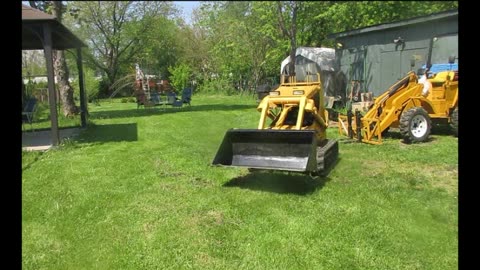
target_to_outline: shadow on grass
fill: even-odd
[[[394,130],[396,131],[389,131],[382,134],[382,138],[398,139],[399,140],[403,139],[403,137],[399,130]]]
[[[29,125],[28,127],[29,128],[24,130],[21,132],[27,133],[31,132],[46,131],[50,131],[52,130],[51,126],[43,127],[34,127],[32,130]],[[58,130],[66,130],[76,128],[81,128],[81,125],[79,124],[67,124],[69,125],[64,125],[58,126]],[[49,120],[43,120],[46,121],[51,121]]]
[[[437,135],[441,135],[454,136],[454,133],[452,129],[449,125],[445,124],[432,124],[431,133],[432,134]]]
[[[90,117],[95,119],[110,118],[126,118],[143,116],[158,115],[166,114],[175,113],[186,111],[192,112],[199,111],[228,111],[246,109],[255,109],[255,106],[251,105],[234,105],[212,104],[207,105],[199,105],[183,106],[178,108],[169,106],[165,107],[165,105],[153,107],[141,108],[137,108],[126,110],[116,110],[106,111],[90,112]]]
[[[77,139],[79,143],[102,143],[109,142],[132,141],[138,141],[137,123],[117,124],[97,125],[90,123],[87,129],[83,132],[81,137]]]
[[[237,187],[247,189],[264,191],[282,194],[308,195],[322,188],[329,179],[328,177],[319,177],[313,178],[307,175],[299,173],[294,173],[258,171],[253,171],[247,175],[235,178],[229,181],[222,186],[227,187]]]
[[[32,165],[33,164],[39,160],[41,156],[44,152],[42,151],[36,151],[38,152],[34,152],[35,156],[36,157],[24,166],[23,161],[22,164],[22,172],[28,170]]]
[[[454,136],[453,130],[452,130],[450,126],[443,124],[432,124],[431,128],[431,132],[430,135],[450,136]],[[401,140],[403,143],[403,136],[400,132],[399,129],[393,129],[390,131],[384,133],[386,134],[382,134],[382,137],[386,139],[394,139]],[[435,140],[435,139],[430,136],[425,142],[429,142]]]

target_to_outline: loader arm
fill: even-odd
[[[342,126],[348,127],[350,124],[354,133],[356,130],[361,130],[361,134],[355,134],[358,138],[360,136],[362,142],[374,144],[380,144],[382,140],[382,133],[388,128],[398,126],[398,120],[400,115],[404,110],[422,102],[429,102],[421,96],[422,85],[417,83],[417,78],[414,72],[409,72],[406,76],[397,82],[381,95],[375,99],[374,103],[370,109],[361,117],[360,121],[357,120],[358,115],[353,117],[352,123],[348,123],[346,116],[340,115],[338,120],[342,122],[339,126],[339,132],[343,135],[345,130]],[[358,129],[357,122],[361,122],[361,128]],[[417,97],[417,101],[411,98],[413,97]]]

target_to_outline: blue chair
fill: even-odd
[[[151,100],[154,104],[155,105],[159,105],[161,103],[159,94],[156,92],[152,92],[150,96],[151,96]]]
[[[176,94],[174,93],[176,92],[170,91],[167,93],[166,100],[166,105],[172,105],[176,102],[177,98]]]
[[[181,99],[176,99],[176,101],[171,105],[174,107],[180,107],[184,104],[188,104],[190,106],[191,99],[192,93],[192,88],[184,88],[182,92],[182,94]]]
[[[23,124],[26,122],[30,124],[32,130],[33,130],[33,126],[32,126],[34,114],[37,108],[37,99],[32,97],[32,98],[27,99],[24,107],[22,111],[22,130],[23,128]]]

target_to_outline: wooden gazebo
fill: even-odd
[[[39,50],[43,49],[45,53],[47,70],[48,86],[48,95],[51,119],[52,143],[55,146],[59,144],[59,137],[58,122],[56,106],[57,102],[55,93],[53,61],[53,55],[52,50],[57,50],[76,49],[77,53],[77,64],[79,76],[80,103],[81,117],[81,123],[82,127],[86,127],[87,110],[84,85],[82,58],[81,51],[81,47],[86,47],[86,45],[63,25],[57,21],[56,17],[43,12],[26,5],[22,5],[22,50]]]

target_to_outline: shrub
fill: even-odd
[[[174,67],[169,67],[168,70],[172,75],[170,77],[171,84],[176,90],[181,91],[186,87],[187,87],[190,77],[191,72],[191,68],[188,65],[184,64],[180,64]]]
[[[84,80],[86,95],[87,100],[91,103],[99,98],[99,89],[100,83],[99,79],[94,76],[94,71],[88,68],[84,68]],[[70,84],[74,89],[74,96],[75,100],[79,100],[80,93],[79,92],[79,88],[78,77],[73,80],[74,81]]]
[[[203,82],[203,84],[198,86],[198,92],[209,94],[223,94],[232,95],[237,93],[238,92],[233,86],[229,79],[225,78],[217,78],[209,80]]]

